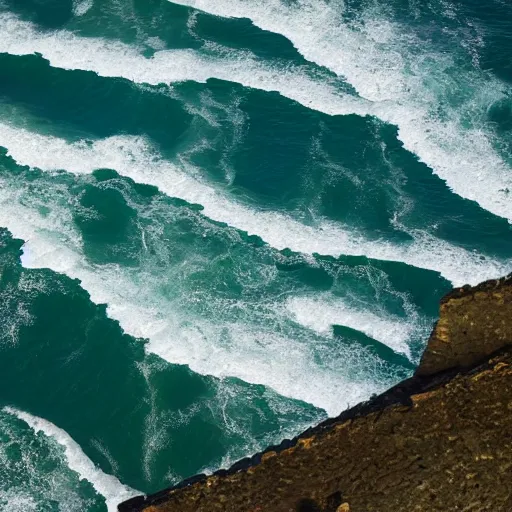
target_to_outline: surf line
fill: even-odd
[[[201,204],[206,217],[260,237],[271,246],[279,250],[288,249],[305,254],[365,256],[377,260],[402,262],[413,266],[438,272],[455,285],[472,284],[506,273],[510,266],[510,262],[492,259],[456,246],[420,230],[411,230],[412,242],[396,244],[383,240],[371,241],[336,222],[321,218],[315,226],[306,225],[281,212],[261,211],[232,200],[221,191],[194,177],[194,169],[188,170],[181,165],[162,159],[150,142],[139,136],[115,136],[90,142],[82,141],[70,143],[63,139],[39,134],[5,124],[0,123],[0,143],[19,164],[49,172],[63,170],[78,174],[91,174],[95,169],[111,168],[139,183],[152,185],[168,196],[180,198],[192,204]]]
[[[89,481],[98,494],[102,495],[105,499],[108,512],[116,512],[119,503],[142,493],[123,484],[114,476],[105,473],[94,464],[85,454],[79,445],[73,440],[69,434],[49,421],[12,407],[4,407],[3,411],[12,415],[23,421],[37,433],[40,432],[53,439],[64,448],[64,454],[69,468],[78,474],[80,478]]]

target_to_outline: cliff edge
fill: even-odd
[[[505,278],[456,289],[442,299],[439,319],[431,335],[421,363],[414,376],[382,394],[306,431],[294,439],[237,463],[227,471],[220,471],[211,476],[199,475],[154,495],[136,497],[119,505],[119,512],[353,512],[472,511],[512,512],[512,274]]]

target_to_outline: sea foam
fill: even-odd
[[[384,240],[369,240],[338,223],[324,219],[314,226],[306,225],[283,213],[259,210],[230,199],[222,192],[195,177],[198,173],[163,159],[145,138],[130,136],[116,136],[91,142],[83,141],[71,143],[59,138],[37,134],[5,124],[0,124],[0,143],[18,163],[47,171],[64,170],[79,174],[88,174],[98,168],[111,168],[137,182],[157,186],[160,191],[172,197],[176,197],[204,206],[203,213],[209,218],[261,237],[266,242],[279,250],[287,248],[300,253],[338,256],[343,255],[360,255],[375,259],[403,262],[414,266],[439,272],[455,285],[472,284],[507,273],[510,268],[510,262],[485,257],[475,252],[468,251],[420,230],[410,230],[412,242],[394,243]]]
[[[26,240],[22,262],[25,267],[46,267],[78,279],[96,304],[108,303],[108,316],[119,321],[125,331],[135,336],[149,339],[148,350],[173,363],[188,364],[195,372],[220,377],[234,376],[251,383],[263,384],[283,395],[306,401],[336,415],[346,404],[360,401],[383,386],[377,367],[366,375],[362,369],[368,366],[368,354],[333,343],[331,336],[317,331],[297,316],[293,318],[285,299],[270,295],[256,305],[217,298],[219,311],[225,314],[232,307],[243,312],[221,320],[222,315],[194,315],[187,303],[161,293],[162,275],[143,268],[132,269],[115,265],[95,265],[87,260],[80,235],[76,230],[65,189],[52,188],[50,175],[43,199],[37,197],[34,188],[25,190],[25,179],[11,181],[7,174],[2,181],[0,220],[16,237]],[[322,236],[322,229],[316,234],[312,227],[303,240],[305,226],[283,215],[264,213],[233,202],[172,164],[160,158],[143,139],[132,137],[116,137],[94,142],[69,143],[61,139],[37,134],[0,124],[0,142],[19,163],[40,168],[50,173],[63,168],[78,174],[88,174],[97,168],[113,168],[142,182],[157,182],[167,193],[206,205],[207,213],[230,224],[242,223],[251,233],[261,227],[282,247],[299,242],[299,248],[311,250]],[[362,303],[360,309],[344,303],[344,298],[331,298],[339,308],[328,320],[338,324],[353,326],[352,320],[345,318],[344,311],[350,311],[367,331],[384,343],[390,343],[390,337],[382,337],[377,327],[371,328],[377,317]],[[166,267],[166,278],[179,282],[183,269]],[[395,332],[401,332],[403,319],[388,318],[386,325]],[[362,250],[354,243],[351,250]],[[330,238],[323,241],[327,250]],[[411,329],[411,338],[417,331]]]
[[[348,22],[344,16],[347,10],[342,0],[301,0],[294,2],[279,0],[176,0],[172,3],[189,6],[217,16],[249,19],[261,29],[280,34],[288,38],[307,60],[328,68],[351,84],[362,98],[369,101],[366,113],[398,126],[400,139],[408,150],[414,153],[436,173],[457,195],[474,201],[491,212],[512,221],[512,202],[507,192],[512,189],[512,174],[506,161],[494,148],[494,139],[485,122],[486,112],[493,103],[508,96],[511,91],[509,86],[476,67],[474,58],[462,69],[459,56],[437,48],[434,43],[418,38],[410,28],[391,20],[374,5],[357,14],[354,21]],[[457,106],[450,106],[453,94],[457,95]],[[467,45],[461,40],[460,47]]]
[[[409,343],[411,339],[422,339],[427,333],[429,326],[423,325],[414,318],[408,321],[403,319],[393,318],[388,314],[368,311],[363,311],[349,306],[335,297],[318,295],[313,297],[295,297],[288,299],[286,305],[287,309],[299,323],[312,329],[321,334],[330,334],[334,325],[342,325],[362,332],[374,339],[380,341],[397,352],[403,353],[410,358],[411,354]]]
[[[94,2],[94,0],[74,0],[73,5],[73,14],[76,16],[82,16],[86,14],[92,7]]]
[[[450,57],[430,52],[419,59],[411,55],[402,55],[396,48],[408,47],[397,34],[399,28],[386,21],[370,19],[354,29],[342,22],[331,4],[302,2],[302,8],[286,6],[280,2],[205,2],[198,0],[177,2],[217,14],[251,18],[261,28],[283,34],[290,39],[307,59],[330,69],[347,80],[359,93],[359,98],[342,92],[327,74],[279,62],[261,62],[250,53],[226,49],[214,44],[206,45],[214,51],[205,52],[186,49],[157,51],[152,58],[145,58],[137,48],[116,41],[81,37],[64,30],[49,32],[38,31],[35,26],[8,13],[0,13],[0,51],[18,55],[40,53],[55,67],[93,71],[104,77],[123,77],[138,83],[157,84],[187,81],[205,82],[210,78],[236,82],[251,88],[277,92],[307,107],[331,115],[372,115],[399,127],[399,137],[407,149],[414,153],[438,175],[460,196],[475,201],[490,212],[512,221],[512,204],[506,191],[512,189],[510,168],[494,148],[492,137],[479,119],[493,102],[506,97],[506,85],[473,70],[453,80],[449,79]],[[439,103],[447,104],[445,96],[462,83],[470,83],[476,91],[458,109],[447,109],[442,120],[435,115]],[[437,63],[437,91],[429,90],[424,83],[433,71],[431,67],[423,68],[417,63],[433,61]],[[463,126],[467,117],[476,117],[470,129]],[[413,73],[404,69],[415,66]]]
[[[187,49],[158,50],[150,59],[143,56],[142,49],[113,40],[82,37],[65,30],[46,32],[38,31],[36,26],[9,13],[0,13],[0,52],[21,55],[40,53],[52,66],[64,69],[92,71],[103,77],[123,77],[136,83],[153,85],[174,83],[187,81],[204,82],[211,78],[239,83],[245,86],[266,91],[275,91],[310,108],[331,114],[365,114],[364,101],[338,90],[331,75],[324,73],[325,81],[318,81],[315,76],[321,72],[280,62],[263,62],[247,51],[238,51],[211,44],[202,51]]]
[[[93,486],[95,490],[105,498],[107,506],[109,512],[117,512],[117,504],[141,493],[124,485],[115,477],[107,474],[100,470],[85,454],[79,445],[66,432],[47,420],[38,417],[11,407],[6,407],[2,410],[13,415],[26,423],[36,432],[42,432],[47,436],[52,438],[59,444],[64,447],[64,452],[69,468],[79,474],[80,478],[88,480]]]
[[[118,321],[126,332],[136,337],[150,339],[145,349],[172,363],[187,364],[195,372],[220,378],[237,377],[249,383],[262,384],[273,389],[282,395],[305,401],[325,410],[331,415],[336,415],[349,404],[357,403],[385,387],[378,367],[364,371],[368,354],[343,346],[330,346],[330,338],[320,338],[311,331],[295,329],[288,336],[286,332],[276,332],[275,326],[290,317],[283,305],[278,302],[269,305],[271,313],[267,325],[256,325],[246,318],[241,321],[224,321],[192,315],[190,311],[180,310],[180,303],[161,296],[157,291],[162,280],[161,276],[145,272],[141,268],[131,269],[115,265],[95,265],[87,261],[83,251],[80,235],[74,231],[71,210],[53,205],[46,198],[45,203],[52,210],[43,215],[32,192],[27,195],[21,188],[2,180],[0,191],[0,223],[8,228],[15,237],[26,240],[27,254],[23,261],[24,266],[31,268],[48,268],[80,280],[83,288],[89,292],[92,301],[97,304],[108,304],[107,315]],[[384,380],[393,378],[387,374]],[[246,308],[247,315],[252,311]]]
[[[380,328],[385,324],[367,305],[357,309],[331,296],[325,304],[315,303],[315,307],[331,313],[314,324],[300,312],[307,297],[287,302],[286,297],[255,308],[249,304],[235,305],[245,310],[243,317],[219,321],[218,317],[192,316],[187,305],[160,294],[161,276],[138,268],[132,269],[113,264],[95,265],[85,257],[80,234],[76,232],[71,210],[62,199],[67,192],[49,189],[43,205],[51,212],[43,214],[34,192],[23,191],[24,183],[3,179],[0,191],[0,222],[17,237],[27,241],[23,263],[26,267],[49,268],[80,280],[96,304],[108,304],[108,316],[119,321],[126,333],[151,340],[146,349],[173,363],[185,364],[198,373],[220,377],[235,376],[247,382],[266,385],[283,395],[311,403],[333,415],[338,413],[349,403],[353,404],[382,389],[382,376],[378,367],[368,370],[368,354],[332,342],[331,336],[324,333],[328,322],[360,328],[368,334],[398,350],[406,350],[403,344],[398,345]],[[438,265],[449,276],[460,282],[504,274],[507,264],[491,260],[482,261],[481,256],[439,241],[419,238],[408,246],[367,241],[336,225],[308,227],[285,215],[255,210],[227,199],[223,194],[195,179],[175,165],[160,158],[145,140],[137,137],[115,137],[93,142],[69,143],[63,140],[0,124],[0,143],[18,163],[42,169],[50,173],[63,168],[78,174],[88,174],[98,168],[113,168],[139,182],[155,184],[164,192],[205,206],[204,213],[210,217],[259,235],[278,248],[290,247],[298,252],[352,253],[405,261],[427,267]],[[402,333],[397,339],[404,342],[407,330],[415,335],[418,331],[402,320],[388,318],[385,327],[394,333]],[[302,329],[287,325],[291,317]],[[221,312],[234,305],[221,302]],[[253,318],[262,307],[263,317]]]

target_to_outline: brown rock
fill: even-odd
[[[440,307],[440,317],[429,340],[428,345],[417,371],[417,375],[427,375],[455,367],[467,367],[476,363],[505,345],[512,343],[512,274],[507,277],[497,280],[487,281],[475,287],[468,286],[454,290],[442,299]]]

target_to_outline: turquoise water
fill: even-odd
[[[501,0],[481,5],[477,1],[199,0],[1,0],[0,9],[0,511],[110,511],[133,494],[153,492],[199,472],[211,472],[273,444],[390,387],[413,372],[437,314],[439,298],[454,285],[473,284],[512,271],[512,6]]]

